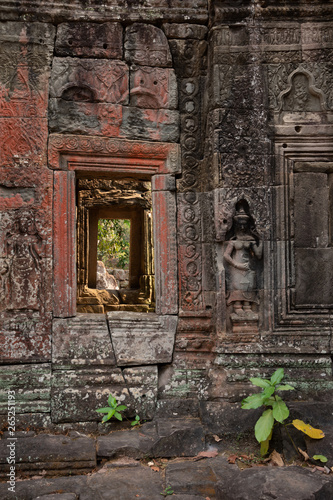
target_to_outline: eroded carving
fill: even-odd
[[[40,310],[42,302],[42,292],[41,288],[42,280],[41,260],[43,252],[44,243],[36,228],[34,217],[31,211],[20,211],[17,216],[12,231],[7,233],[7,264],[8,268],[6,280],[8,293],[6,303],[7,310],[18,309]]]
[[[236,203],[232,226],[230,230],[226,235],[227,244],[224,253],[224,258],[226,265],[227,306],[231,307],[230,317],[232,325],[232,330],[235,332],[246,329],[257,330],[258,315],[257,312],[258,308],[257,281],[258,277],[257,262],[255,261],[262,259],[262,251],[263,247],[258,235],[255,230],[254,221],[250,213],[248,204],[246,200],[242,199]]]

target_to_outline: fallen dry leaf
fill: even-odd
[[[236,454],[232,454],[234,455],[230,455],[228,458],[228,462],[231,464],[235,464],[237,459],[238,458]]]
[[[300,452],[303,457],[305,461],[309,460],[309,455],[304,451],[298,447],[298,451]]]
[[[219,442],[223,439],[218,437],[220,436],[215,435],[213,435],[213,437],[216,442]]]
[[[272,464],[273,465],[281,467],[284,466],[284,463],[281,455],[275,450],[274,449],[270,455],[270,460]]]
[[[199,451],[201,452],[197,454],[197,457],[212,458],[217,457],[218,453],[218,451],[214,449],[215,450],[205,451]]]
[[[160,468],[156,466],[152,466],[151,469],[151,470],[155,472],[159,472],[160,470]]]

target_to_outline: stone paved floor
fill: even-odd
[[[74,430],[65,435],[38,434],[31,432],[17,434],[16,450],[17,468],[25,477],[16,481],[15,493],[8,491],[7,475],[8,437],[4,432],[0,444],[0,500],[159,500],[164,497],[178,500],[333,500],[333,473],[326,474],[319,470],[294,465],[280,467],[267,463],[243,469],[241,462],[231,464],[228,460],[235,444],[211,434],[207,435],[199,419],[195,418],[178,419],[162,419],[144,424],[139,428],[117,431],[102,436],[84,435]],[[333,426],[325,426],[326,438],[319,443],[307,443],[308,452],[325,454],[329,457],[327,473],[333,465]],[[237,444],[238,454],[251,452],[243,441]],[[259,445],[253,441],[256,452]]]
[[[327,476],[317,471],[313,473],[298,466],[288,467],[257,467],[241,470],[235,465],[230,465],[225,457],[218,457],[194,462],[189,460],[171,461],[164,470],[155,471],[150,467],[132,459],[124,459],[106,463],[101,469],[94,473],[80,476],[31,479],[17,482],[15,494],[8,492],[6,483],[0,484],[0,499],[5,500],[107,500],[111,499],[124,500],[158,500],[169,497],[175,500],[272,500],[331,500],[333,496],[333,481],[331,476]],[[171,495],[165,495],[168,490]]]

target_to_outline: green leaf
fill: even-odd
[[[121,414],[118,412],[116,410],[114,414],[115,418],[116,418],[121,421],[123,420],[121,419],[123,419]]]
[[[266,440],[261,442],[260,445],[260,452],[262,457],[266,455],[268,451],[269,447],[269,444],[272,437],[273,431],[271,431],[271,432],[267,439]]]
[[[296,389],[288,384],[285,385],[278,386],[277,385],[276,390],[281,391],[294,390]]]
[[[105,415],[102,420],[103,423],[107,421],[107,419],[108,421],[110,417],[107,415]]]
[[[115,408],[117,406],[117,402],[115,397],[114,397],[110,394],[108,398],[108,405],[109,403],[110,407]]]
[[[321,462],[326,463],[328,461],[327,457],[326,457],[322,455],[314,455],[312,458],[316,460],[320,460]]]
[[[284,401],[280,398],[273,404],[273,416],[278,422],[282,423],[289,415],[289,410]]]
[[[107,407],[99,409],[97,409],[96,412],[103,413],[109,413],[109,412],[111,408]]]
[[[263,405],[263,403],[265,399],[265,397],[263,393],[258,393],[260,394],[255,394],[248,397],[243,400],[241,404],[242,409],[255,409]]]
[[[259,443],[266,440],[269,436],[272,430],[274,423],[273,411],[271,409],[267,409],[258,420],[255,425],[255,436],[257,440]]]
[[[273,374],[271,377],[271,384],[275,386],[277,384],[279,384],[284,376],[284,369],[282,368],[278,368]]]
[[[121,411],[123,411],[127,409],[127,406],[123,405],[119,405],[121,406],[117,406],[116,410],[120,412]]]
[[[260,378],[251,378],[249,379],[253,385],[263,388],[270,387],[271,385],[272,384],[268,381]]]
[[[262,395],[263,395],[265,399],[271,397],[275,390],[275,388],[271,386],[268,387],[263,390]]]

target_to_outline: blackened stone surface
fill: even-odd
[[[120,456],[128,456],[134,458],[141,458],[145,455],[151,456],[151,450],[153,445],[158,440],[158,436],[155,423],[148,423],[141,426],[140,429],[136,429],[119,433],[113,433],[107,436],[102,436],[97,438],[97,456],[100,458],[112,458]]]
[[[138,23],[136,23],[126,29],[125,38],[125,59],[132,63],[151,66],[166,67],[172,66],[172,61],[168,43],[165,35],[162,30],[154,26]]]
[[[126,455],[135,458],[140,458],[146,455],[154,457],[195,456],[204,449],[204,439],[203,430],[201,425],[199,419],[159,419],[158,421],[145,424],[138,429],[111,434],[107,436],[102,436],[97,439],[97,455],[101,458],[111,458]]]
[[[55,54],[61,56],[76,56],[121,59],[123,50],[122,47],[122,37],[123,33],[122,26],[117,23],[105,23],[101,24],[93,23],[65,23],[58,26],[55,48]]]
[[[204,449],[204,433],[199,419],[159,419],[157,422],[157,430],[159,439],[153,446],[151,451],[152,456],[159,457],[188,456],[194,456]]]
[[[49,475],[53,471],[63,475],[68,473],[68,470],[73,470],[78,469],[86,471],[91,470],[96,464],[96,458],[95,443],[94,439],[85,437],[68,437],[68,436],[40,434],[36,436],[18,438],[15,443],[16,466],[18,471],[24,471],[33,475],[42,470],[47,470]],[[0,441],[0,461],[3,465],[7,463],[8,451],[8,442],[6,438]]]
[[[172,485],[172,489],[178,494],[182,493],[196,495],[205,495],[209,497],[215,497],[215,485],[218,479],[215,473],[206,461],[202,462],[186,462],[171,464],[166,468],[166,483]]]
[[[207,33],[207,28],[206,26],[191,24],[182,23],[182,24],[171,23],[162,24],[164,31],[168,38],[176,38],[185,39],[183,38],[203,39]]]
[[[32,500],[77,500],[78,498],[78,496],[74,493],[63,493],[65,494],[60,493],[56,493],[54,494],[38,496]]]
[[[333,424],[320,427],[326,436],[322,439],[318,440],[305,436],[305,439],[307,452],[310,458],[316,455],[321,455],[325,456],[328,460],[325,464],[326,466],[331,467],[333,466]],[[321,466],[324,464],[319,461],[319,459],[316,463]]]
[[[305,470],[299,467],[291,467],[287,468],[253,468],[240,471],[226,471],[222,480],[217,484],[216,491],[216,496],[217,500],[264,500],[267,498],[273,498],[277,500],[310,500],[314,499],[323,500],[328,500],[333,493],[333,482],[323,476],[315,475],[308,470]]]
[[[242,432],[247,432],[253,430],[255,424],[261,414],[261,409],[248,411],[241,409],[240,404],[233,404],[222,402],[209,402],[202,401],[200,404],[200,409],[202,422],[208,432],[214,433],[220,436],[231,435],[236,435]]]

